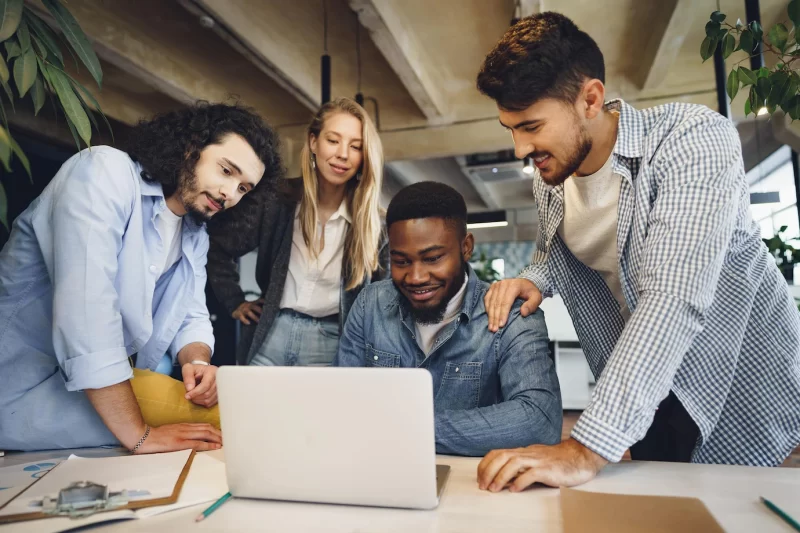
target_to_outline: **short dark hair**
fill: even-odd
[[[401,221],[426,218],[442,218],[446,221],[453,224],[461,236],[466,235],[467,211],[466,204],[462,195],[452,187],[442,183],[431,181],[421,181],[408,186],[400,190],[392,199],[387,209],[386,220],[387,230],[393,223]]]
[[[558,13],[546,12],[524,18],[511,27],[486,57],[477,77],[477,89],[497,102],[500,108],[511,111],[521,111],[543,98],[553,98],[570,103],[575,101],[586,79],[598,79],[605,83],[605,71],[603,55],[596,43],[589,35],[582,31],[568,18]]]
[[[225,135],[232,133],[240,135],[248,142],[265,166],[264,175],[259,185],[272,188],[283,170],[279,149],[279,138],[269,125],[253,110],[237,104],[212,104],[202,101],[187,107],[157,115],[151,119],[141,121],[129,131],[128,140],[123,147],[133,160],[140,163],[143,168],[142,177],[148,181],[161,183],[165,196],[171,196],[179,187],[182,176],[193,173],[202,150],[209,145],[219,143]]]

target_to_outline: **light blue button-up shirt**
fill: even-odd
[[[175,359],[184,345],[200,341],[213,348],[214,337],[205,302],[207,235],[205,228],[184,217],[180,260],[156,280],[165,249],[155,223],[166,205],[161,185],[142,180],[140,166],[125,153],[103,145],[80,152],[66,162],[40,196],[15,220],[9,241],[0,254],[0,449],[36,449],[85,447],[119,443],[99,418],[82,390],[107,387],[132,378],[128,357],[137,352],[137,367],[155,370],[165,353]]]

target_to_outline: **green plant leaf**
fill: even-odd
[[[23,53],[28,50],[31,46],[31,39],[30,32],[24,18],[19,25],[16,33],[16,37],[21,49]]]
[[[789,2],[787,10],[789,18],[792,22],[795,27],[800,27],[800,0],[793,0]]]
[[[82,150],[81,149],[80,141],[80,137],[74,125],[71,120],[67,116],[66,121],[77,147],[78,151]]]
[[[757,82],[755,86],[757,95],[758,95],[760,102],[764,102],[770,93],[771,87],[771,83],[769,78],[765,77],[762,77],[757,80]]]
[[[8,66],[5,60],[0,53],[0,79],[6,83],[9,79],[10,74],[9,71]]]
[[[91,45],[76,20],[68,10],[57,0],[42,0],[43,3],[54,17],[67,40],[92,75],[99,87],[102,87],[102,70],[98,59]]]
[[[736,39],[728,32],[723,39],[722,44],[722,50],[723,58],[727,59],[735,49],[736,45]]]
[[[7,172],[11,172],[10,164],[11,152],[12,151],[11,144],[11,140],[8,131],[4,128],[0,127],[0,161],[3,165]]]
[[[785,51],[788,40],[789,33],[787,28],[781,22],[773,26],[769,33],[769,40],[771,44],[777,48],[782,52]]]
[[[14,101],[15,97],[10,87],[7,82],[0,80],[0,85],[4,90],[6,94],[13,111],[15,111]]]
[[[721,26],[719,22],[716,22],[712,20],[706,24],[705,28],[706,36],[711,37],[712,39],[717,37],[721,30]]]
[[[736,25],[736,29],[740,31],[742,31],[744,27],[744,25],[741,20],[737,18]]]
[[[752,112],[751,108],[750,99],[748,98],[745,102],[744,108],[745,116],[746,118]]]
[[[763,31],[762,27],[758,21],[753,21],[749,23],[749,27],[753,35],[754,41],[756,43],[760,42],[763,37]]]
[[[76,92],[80,98],[80,93],[83,93],[88,101],[91,103],[94,108],[102,117],[111,135],[112,141],[114,143],[114,137],[113,130],[99,103],[93,95],[84,87],[73,78],[69,74],[65,73],[70,80],[73,86],[78,90]]]
[[[30,181],[33,183],[29,160],[28,159],[24,152],[18,144],[13,137],[10,137],[11,145],[12,150],[14,154],[19,160],[28,175]]]
[[[729,74],[726,85],[726,89],[729,99],[733,100],[738,92],[739,86],[738,71],[734,68]]]
[[[754,50],[755,44],[751,30],[743,30],[740,36],[739,45],[738,49],[742,50],[749,54]]]
[[[0,182],[0,221],[5,227],[7,231],[11,231],[8,225],[7,214],[7,198],[4,187]]]
[[[755,85],[750,87],[748,98],[749,104],[750,104],[750,108],[753,113],[757,113],[760,107],[760,100]]]
[[[7,59],[9,61],[15,57],[21,55],[21,50],[18,43],[14,40],[8,40],[4,43],[5,49],[6,47]]]
[[[46,59],[49,54],[47,48],[44,44],[36,35],[31,36],[34,46],[35,50],[37,51],[39,56]]]
[[[760,67],[757,72],[756,70],[757,78],[764,78],[769,76],[770,72],[770,70],[766,67]]]
[[[710,16],[711,21],[718,23],[722,23],[725,19],[726,17],[727,16],[719,11],[714,11]]]
[[[63,56],[57,38],[52,29],[43,21],[35,15],[31,13],[26,13],[26,19],[35,36],[37,36],[47,48],[50,55],[54,56],[59,60],[56,62],[51,57],[50,61],[56,63],[60,68],[64,65]]]
[[[89,119],[73,89],[67,76],[58,69],[45,65],[48,73],[50,81],[53,85],[59,100],[69,122],[71,122],[81,139],[89,146],[91,138],[91,127]]]
[[[45,102],[46,98],[46,91],[41,77],[37,76],[33,85],[31,89],[31,96],[34,106],[34,111],[35,117],[43,106]]]
[[[22,56],[16,59],[13,68],[14,74],[14,78],[20,98],[24,97],[35,81],[37,73],[37,64],[35,52],[29,48]]]
[[[778,71],[773,73],[768,77],[771,87],[770,92],[767,98],[767,107],[775,109],[785,98],[791,84],[791,76],[786,72],[782,71]]]
[[[701,45],[701,56],[704,62],[705,61],[710,58],[713,54],[717,44],[717,40],[707,36],[703,41]]]
[[[800,119],[800,96],[795,95],[788,101],[786,106],[782,109],[794,120]]]
[[[743,86],[751,85],[755,84],[757,79],[757,75],[750,70],[745,67],[739,67],[738,72],[739,70],[738,76]]]
[[[0,0],[0,41],[4,41],[10,37],[16,32],[22,18],[23,6],[24,0]]]

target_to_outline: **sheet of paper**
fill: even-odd
[[[194,459],[189,473],[185,481],[178,500],[175,504],[137,509],[136,514],[138,518],[146,518],[167,512],[200,504],[213,502],[229,491],[228,490],[224,463],[207,455],[197,454]]]
[[[50,460],[48,461],[38,461],[5,467],[0,468],[0,508],[15,497],[43,475],[58,464],[61,460]]]
[[[562,488],[560,492],[564,533],[580,533],[590,531],[597,533],[636,533],[644,531],[651,533],[666,533],[679,531],[683,533],[724,533],[724,531],[702,502],[696,498],[634,495],[599,493]]]
[[[108,486],[109,492],[128,490],[130,500],[148,500],[170,496],[192,450],[185,450],[177,452],[159,454],[97,458],[72,457],[68,460],[61,463],[34,485],[24,492],[0,511],[0,516],[38,511],[36,502],[40,502],[44,496],[56,497],[60,490],[77,481],[89,481]]]

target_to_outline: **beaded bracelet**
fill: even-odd
[[[145,441],[149,435],[151,429],[149,425],[146,425],[146,429],[144,434],[138,442],[131,451],[132,454],[136,452],[141,446]]]

